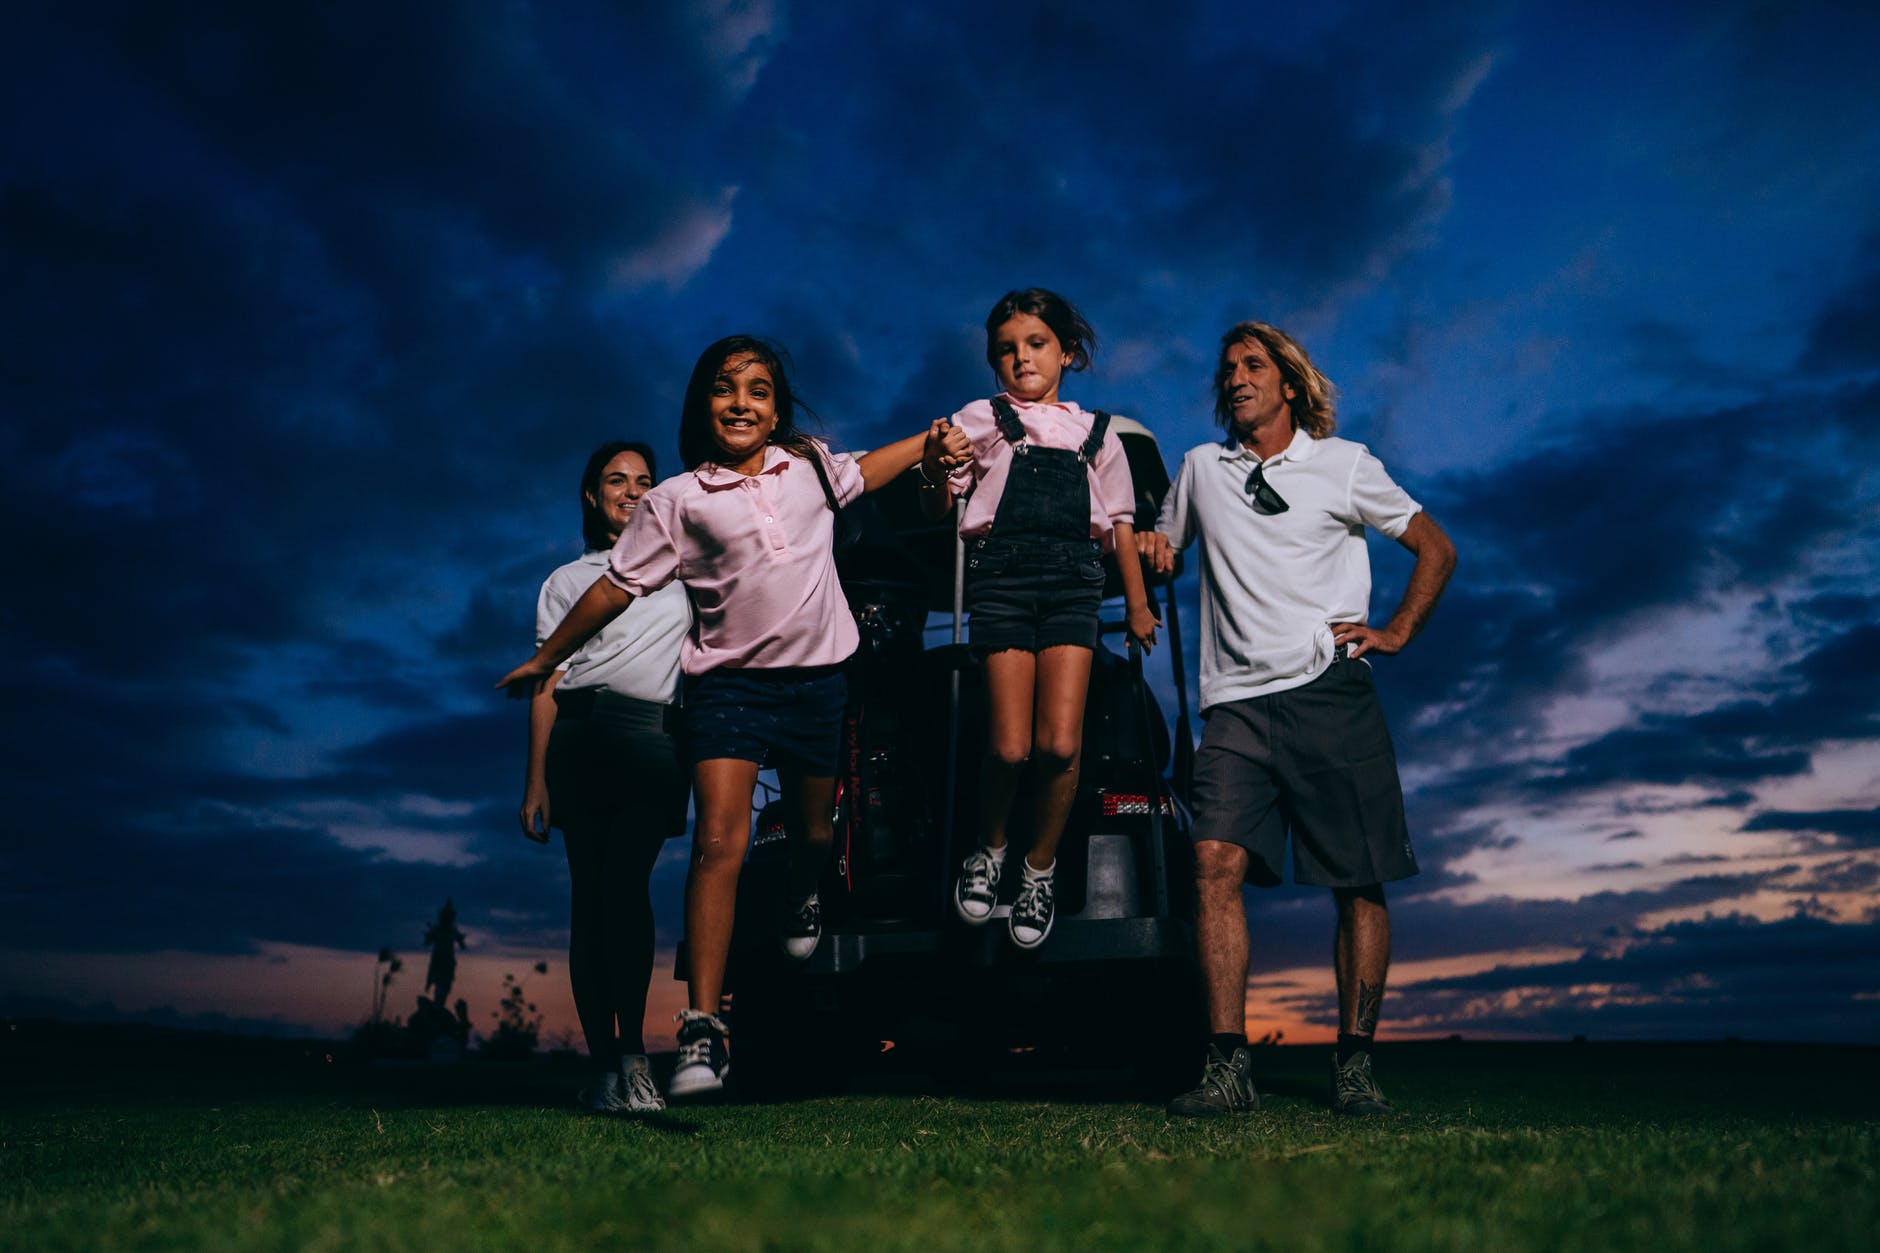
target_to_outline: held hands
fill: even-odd
[[[1393,633],[1388,629],[1378,630],[1361,623],[1332,623],[1332,637],[1335,644],[1347,645],[1347,657],[1356,659],[1371,651],[1387,655],[1397,654],[1407,642],[1407,637]]]
[[[965,435],[947,419],[935,419],[927,432],[921,458],[920,471],[928,486],[943,486],[946,477],[952,470],[970,461],[972,454],[971,444]]]
[[[1174,549],[1165,534],[1151,530],[1136,532],[1137,552],[1155,574],[1167,575],[1173,572],[1175,561]]]

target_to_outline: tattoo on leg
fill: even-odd
[[[1355,1033],[1359,1035],[1374,1036],[1382,1002],[1383,984],[1373,985],[1361,980],[1359,984],[1355,1023]]]

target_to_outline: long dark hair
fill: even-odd
[[[1088,367],[1095,353],[1097,336],[1083,315],[1064,297],[1046,289],[1029,288],[1007,292],[994,306],[986,318],[987,360],[996,369],[992,338],[1003,324],[1017,314],[1029,314],[1042,320],[1057,337],[1064,353],[1071,358],[1068,368],[1078,372]]]
[[[732,335],[712,343],[699,357],[687,385],[682,404],[679,444],[681,459],[689,471],[703,463],[717,461],[724,453],[711,433],[711,392],[723,365],[732,356],[749,354],[770,372],[775,388],[773,403],[778,420],[768,442],[802,459],[812,455],[812,439],[796,428],[796,413],[800,404],[789,382],[781,349],[767,340],[752,335]],[[802,410],[814,416],[806,404]]]
[[[640,441],[615,441],[605,442],[592,452],[581,475],[578,498],[581,509],[584,547],[589,551],[611,548],[613,541],[606,520],[598,504],[600,496],[599,481],[606,466],[623,452],[633,452],[645,461],[650,476],[657,482],[658,478],[655,456],[651,447]]]

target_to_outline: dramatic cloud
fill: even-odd
[[[528,649],[536,587],[578,542],[574,480],[587,449],[609,437],[647,437],[671,473],[678,394],[698,349],[734,329],[772,334],[832,438],[859,449],[913,430],[988,390],[980,318],[1002,290],[1038,282],[1066,290],[1097,323],[1102,349],[1066,394],[1148,422],[1169,462],[1214,433],[1206,390],[1221,329],[1248,315],[1286,323],[1341,385],[1340,433],[1369,444],[1459,543],[1462,566],[1433,622],[1402,656],[1376,658],[1424,874],[1391,889],[1400,961],[1503,966],[1559,950],[1584,954],[1498,986],[1424,980],[1401,997],[1423,1031],[1722,1035],[1759,1019],[1838,1039],[1871,1020],[1832,988],[1871,939],[1880,717],[1875,458],[1880,456],[1880,169],[1870,159],[1872,14],[1737,7],[1593,27],[1546,9],[1479,3],[1247,13],[1203,0],[1031,10],[995,4],[845,8],[731,0],[659,8],[415,3],[354,12],[219,3],[177,8],[115,2],[34,8],[5,18],[0,95],[17,124],[0,137],[0,408],[6,696],[24,730],[0,771],[17,808],[57,804],[0,843],[0,948],[12,953],[259,955],[280,944],[366,954],[448,895],[490,944],[552,949],[566,927],[563,859],[515,831],[523,713],[488,687]],[[1251,893],[1257,969],[1324,968],[1331,910],[1323,892]],[[1390,613],[1411,565],[1398,545],[1374,539],[1374,622]],[[663,944],[674,942],[683,847],[655,872]],[[1755,948],[1810,956],[1821,968],[1784,989]],[[291,1004],[227,1006],[226,1024],[292,1021]],[[1617,110],[1600,83],[1649,79],[1662,88]],[[1177,586],[1194,680],[1194,575]],[[85,1016],[112,998],[78,987],[58,1002]],[[1170,711],[1175,679],[1161,650],[1149,673]]]
[[[1812,812],[1766,811],[1756,814],[1741,828],[1745,831],[1788,831],[1827,836],[1838,842],[1857,847],[1880,847],[1880,808],[1860,810],[1837,810]]]
[[[1449,1023],[1464,1031],[1581,1034],[1623,1038],[1686,1038],[1724,1033],[1763,1040],[1820,1039],[1869,1042],[1880,1027],[1880,1004],[1872,997],[1870,973],[1880,956],[1880,923],[1835,924],[1799,915],[1772,924],[1735,916],[1673,924],[1585,954],[1571,962],[1498,968],[1476,975],[1425,980],[1395,991],[1397,1014]]]

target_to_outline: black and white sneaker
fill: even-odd
[[[821,936],[819,897],[813,894],[793,910],[786,910],[780,928],[783,947],[788,956],[799,961],[806,960],[814,953]]]
[[[1022,867],[1020,892],[1013,906],[1008,925],[1012,941],[1021,948],[1032,949],[1039,947],[1049,935],[1055,916],[1053,871],[1035,872],[1027,865]]]
[[[974,926],[982,925],[991,918],[996,902],[1003,862],[1002,858],[995,859],[987,849],[980,847],[965,859],[955,890],[956,910],[963,921]]]
[[[677,1063],[669,1088],[670,1097],[678,1099],[721,1091],[730,1068],[726,1041],[727,1027],[716,1015],[693,1009],[684,1009],[674,1016],[679,1023]]]

